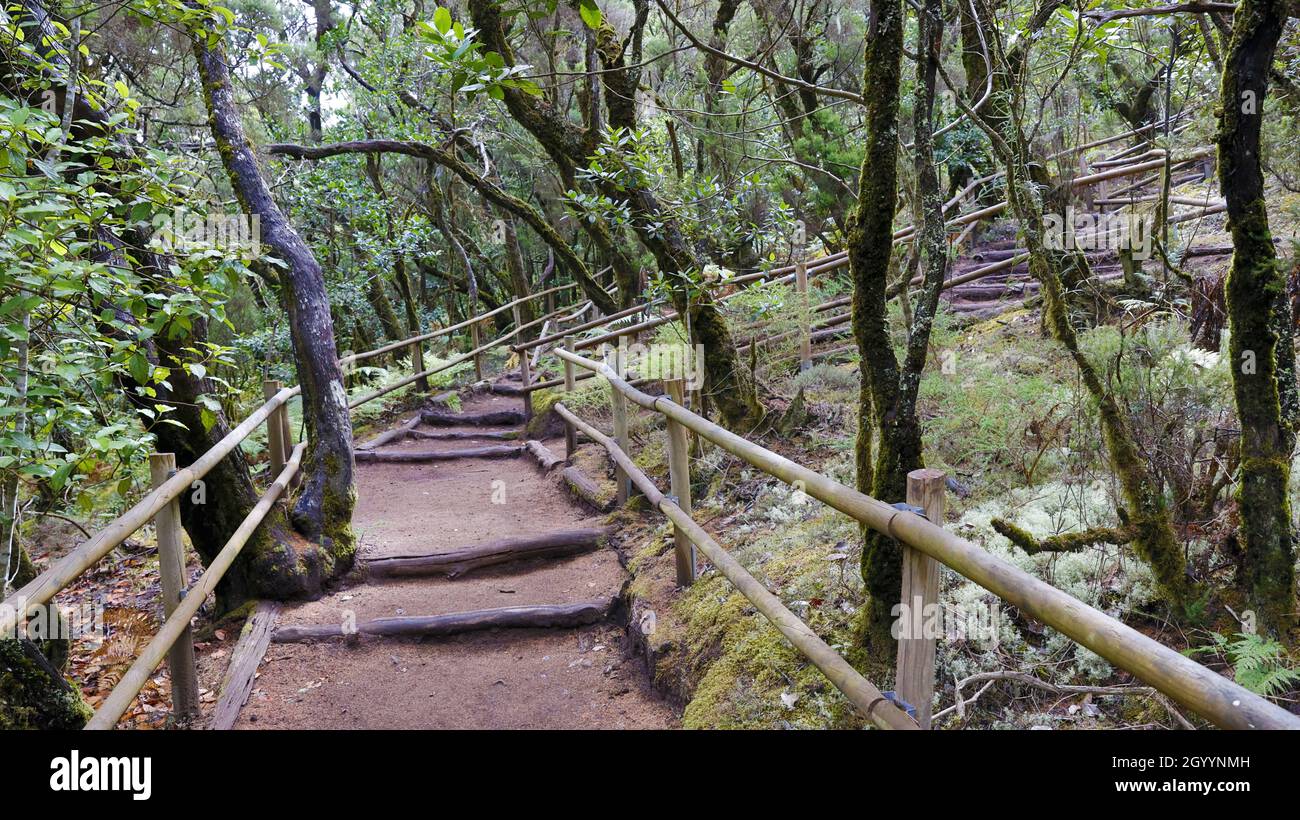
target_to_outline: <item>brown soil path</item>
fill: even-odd
[[[271,645],[235,728],[672,728],[676,714],[652,691],[640,659],[626,657],[623,625],[608,621],[584,627],[563,629],[505,629],[426,639],[364,638],[354,644],[339,640]],[[440,552],[501,538],[598,525],[600,520],[573,500],[527,456],[489,459],[478,458],[413,464],[359,463],[356,470],[359,499],[353,519],[360,543],[359,559]],[[426,615],[499,607],[569,603],[619,596],[627,577],[614,550],[607,546],[585,554],[556,559],[537,559],[481,569],[454,580],[438,577],[371,579],[339,590],[323,599],[285,607],[278,625],[339,624],[349,610],[359,622],[383,617]],[[515,442],[479,438],[449,441],[409,438],[381,447],[379,451],[445,451]],[[521,408],[519,398],[480,394],[465,398],[462,413]],[[421,427],[419,431],[505,431],[509,427]]]

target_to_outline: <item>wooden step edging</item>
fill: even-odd
[[[544,473],[548,473],[557,466],[565,463],[565,459],[555,454],[541,442],[536,440],[527,440],[524,445],[525,451],[535,459]]]
[[[420,463],[455,460],[467,458],[512,458],[518,456],[524,449],[519,445],[488,445],[480,447],[441,451],[396,451],[378,452],[366,450],[354,450],[354,458],[357,463]]]
[[[436,637],[497,628],[561,628],[589,625],[605,620],[613,610],[616,602],[613,597],[562,605],[535,605],[465,611],[431,616],[408,616],[385,618],[357,623],[352,631],[342,624],[286,626],[275,631],[270,639],[274,643],[288,643],[349,637],[353,635],[376,637]]]
[[[420,412],[420,417],[423,423],[438,426],[470,426],[519,425],[525,422],[524,414],[520,411],[510,410],[491,411],[480,413],[465,413],[457,414],[438,411],[425,410]]]
[[[562,403],[556,403],[555,410],[605,448],[651,505],[657,508],[688,536],[692,542],[714,565],[792,645],[806,657],[877,727],[885,729],[918,729],[918,724],[819,637],[759,581],[755,578],[670,498],[662,493],[615,442],[571,413]]]
[[[562,530],[529,536],[499,539],[482,544],[465,547],[446,552],[374,558],[365,563],[370,576],[395,577],[429,575],[444,575],[453,579],[480,567],[535,558],[561,557],[589,552],[599,547],[614,532],[609,527]]]

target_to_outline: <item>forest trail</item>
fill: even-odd
[[[251,696],[239,715],[236,728],[296,729],[479,728],[670,728],[676,726],[675,712],[652,691],[642,663],[624,653],[624,627],[608,615],[591,625],[568,628],[505,628],[426,638],[364,636],[350,641],[335,638],[303,643],[270,643]],[[358,501],[353,521],[359,541],[358,563],[388,558],[445,552],[500,539],[599,526],[599,519],[571,498],[527,456],[468,458],[416,463],[357,463]],[[369,577],[316,601],[285,605],[276,627],[339,625],[350,611],[358,623],[381,618],[421,616],[510,607],[618,600],[627,576],[613,547],[603,545],[591,551],[559,558],[533,558],[473,570],[461,576]],[[445,452],[522,443],[490,436],[518,434],[518,426],[418,425],[416,436],[454,432],[467,437],[448,440],[409,437],[374,448],[381,453]],[[520,400],[485,393],[469,395],[460,411],[461,415],[518,409]]]

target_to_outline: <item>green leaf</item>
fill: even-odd
[[[579,7],[579,13],[581,18],[587,26],[593,29],[597,28],[601,25],[602,19],[602,14],[594,0],[581,0]]]
[[[438,7],[435,11],[433,21],[434,25],[438,32],[445,35],[451,30],[452,23],[450,11],[444,7]]]

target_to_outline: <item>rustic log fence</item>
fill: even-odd
[[[669,428],[669,457],[674,495],[689,484],[689,464],[682,448],[671,445],[686,430],[878,532],[894,538],[906,548],[903,589],[899,591],[903,609],[937,602],[940,563],[1002,598],[1023,613],[1055,629],[1202,717],[1223,728],[1300,729],[1300,718],[1204,666],[942,528],[942,473],[922,469],[909,475],[908,502],[936,519],[874,499],[749,441],[684,408],[669,383],[667,395],[651,396],[633,387],[609,366],[557,348],[554,355],[603,378],[629,402],[664,416]],[[753,579],[691,520],[688,512],[653,488],[620,446],[563,407],[558,411],[566,422],[603,445],[649,499],[673,521],[676,533],[683,533],[788,637],[781,614],[759,603],[766,591],[749,589]],[[905,634],[899,645],[899,697],[926,701],[925,705],[912,701],[924,726],[934,687],[934,636]],[[882,725],[878,691],[864,680],[853,683],[867,699],[863,701],[828,673],[833,683],[877,725]],[[826,669],[811,652],[811,642],[791,637],[791,641],[825,673]],[[695,568],[682,572],[683,550],[678,544],[678,583],[689,583]]]

